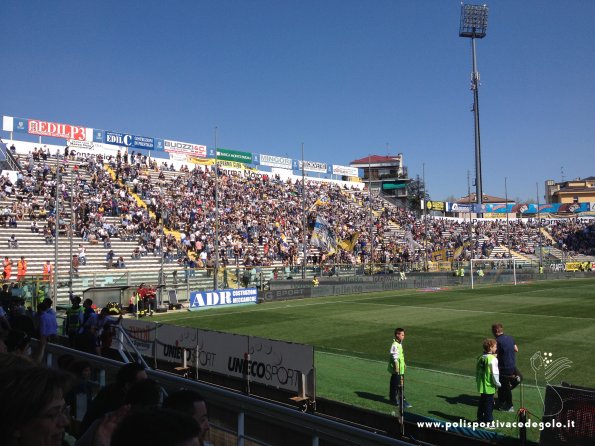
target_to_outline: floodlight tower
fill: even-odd
[[[482,185],[481,154],[479,114],[479,97],[478,93],[480,78],[477,68],[476,59],[476,51],[475,38],[481,39],[486,35],[488,16],[488,5],[466,5],[461,2],[461,12],[459,34],[460,37],[471,38],[473,71],[471,75],[471,90],[473,91],[474,101],[473,107],[474,117],[475,153],[475,170],[476,200],[478,207],[478,213],[480,215],[483,196]]]

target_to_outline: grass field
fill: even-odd
[[[541,397],[545,383],[543,376],[535,376],[529,359],[536,353],[552,353],[552,359],[565,357],[572,361],[571,366],[560,373],[556,380],[595,388],[595,376],[592,372],[592,353],[595,349],[595,279],[580,279],[507,286],[488,287],[472,290],[465,288],[428,292],[409,290],[268,303],[255,306],[215,309],[189,313],[163,315],[158,320],[162,322],[284,340],[314,345],[317,374],[317,395],[386,413],[394,411],[387,401],[389,375],[385,368],[394,328],[400,326],[407,330],[404,345],[407,365],[406,396],[413,407],[410,412],[446,420],[474,420],[477,403],[474,376],[475,359],[482,351],[481,344],[484,337],[492,337],[490,329],[492,322],[502,322],[506,333],[514,337],[519,349],[517,364],[524,375],[523,402],[535,421],[540,419],[543,412]],[[496,412],[495,418],[502,421],[513,421],[516,414]],[[520,406],[520,389],[513,392],[516,409]],[[517,435],[512,431],[501,430],[502,434]],[[530,437],[536,441],[538,434],[530,431]]]

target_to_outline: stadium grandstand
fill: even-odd
[[[395,206],[378,191],[370,194],[363,182],[328,180],[307,176],[304,195],[300,174],[260,171],[242,164],[220,162],[216,174],[213,159],[203,159],[204,165],[169,160],[140,154],[121,148],[106,153],[8,140],[7,150],[18,165],[17,170],[5,170],[0,180],[1,194],[0,236],[6,243],[8,257],[15,263],[25,255],[28,274],[41,275],[48,259],[55,266],[58,287],[57,301],[67,304],[68,290],[78,293],[94,283],[88,275],[102,273],[107,284],[120,283],[127,273],[134,273],[137,282],[156,282],[150,275],[160,274],[165,283],[190,281],[192,287],[211,289],[215,264],[228,270],[228,283],[238,283],[246,270],[264,272],[267,278],[294,275],[304,264],[310,277],[318,267],[327,272],[335,266],[354,268],[367,264],[379,268],[389,265],[410,271],[433,269],[434,263],[512,258],[526,262],[561,261],[589,262],[595,253],[592,217],[576,213],[565,217],[543,213],[541,218],[470,218],[474,214],[449,213],[458,216],[422,215],[419,209]],[[511,215],[518,215],[512,203]],[[247,274],[255,281],[255,272]],[[56,216],[56,200],[60,211]]]
[[[3,300],[19,299],[34,312],[49,297],[59,312],[70,307],[76,296],[91,297],[99,307],[109,307],[138,321],[142,299],[149,289],[156,301],[148,303],[149,311],[171,311],[180,307],[209,306],[228,292],[254,289],[253,299],[305,297],[318,293],[341,294],[328,284],[353,283],[371,276],[394,277],[400,284],[408,276],[420,277],[422,286],[446,283],[462,284],[471,264],[495,271],[521,267],[533,280],[563,272],[592,274],[595,264],[595,221],[592,202],[570,207],[485,201],[481,209],[474,208],[470,196],[453,203],[423,201],[425,209],[413,208],[384,196],[381,181],[371,190],[355,168],[241,152],[151,138],[152,150],[147,150],[148,141],[130,135],[87,129],[83,140],[68,139],[65,145],[17,140],[12,133],[19,119],[4,120],[4,130],[11,136],[0,145],[4,158],[0,184],[0,238],[3,244]],[[221,412],[227,403],[237,415],[237,426],[242,426],[244,408],[267,417],[279,417],[299,433],[306,444],[318,444],[317,431],[325,444],[403,444],[390,429],[375,428],[373,432],[351,423],[340,425],[328,417],[321,421],[307,413],[277,407],[196,382],[188,385],[205,394]],[[306,389],[311,385],[306,373],[295,381],[294,400],[304,412],[314,411]],[[87,353],[75,353],[113,375],[120,363]],[[75,354],[69,348],[49,344],[45,363],[56,366],[58,356]],[[151,376],[173,389],[182,385],[182,379],[153,370]],[[474,444],[469,440],[434,437],[435,444]],[[188,364],[184,362],[164,369],[187,377]],[[243,427],[239,427],[231,441],[243,444]],[[275,432],[274,441],[247,444],[278,444],[283,433]],[[504,218],[476,218],[489,212]],[[121,330],[121,342],[134,331]],[[138,351],[127,360],[144,360]],[[354,164],[365,170],[366,157]],[[234,384],[227,380],[216,382],[225,386]],[[399,286],[417,286],[410,282]]]

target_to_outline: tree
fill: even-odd
[[[430,198],[429,194],[425,189],[425,185],[418,175],[415,180],[412,180],[408,185],[407,191],[408,193],[408,204],[409,208],[416,211],[421,212],[421,199],[429,200]]]

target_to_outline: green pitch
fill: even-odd
[[[523,404],[529,411],[533,420],[539,421],[543,412],[544,374],[539,370],[535,373],[530,362],[534,354],[550,354],[553,360],[564,357],[571,361],[570,367],[561,370],[555,380],[595,388],[595,375],[592,371],[592,356],[595,351],[595,279],[577,279],[475,289],[461,288],[430,292],[411,290],[267,303],[256,306],[214,309],[159,317],[160,322],[259,336],[314,345],[317,374],[317,395],[386,413],[394,411],[387,401],[389,376],[386,370],[389,349],[394,328],[398,326],[406,329],[404,348],[408,369],[406,373],[406,397],[413,406],[410,412],[454,422],[460,419],[475,420],[477,397],[474,378],[476,356],[482,353],[482,340],[491,336],[491,323],[502,322],[506,333],[513,336],[519,348],[517,359],[518,367],[524,375]],[[495,412],[495,420],[514,421],[516,414]],[[517,389],[513,392],[515,409],[521,406],[521,391]],[[516,431],[503,429],[500,433],[516,436]],[[535,441],[539,436],[536,429],[529,437]]]

